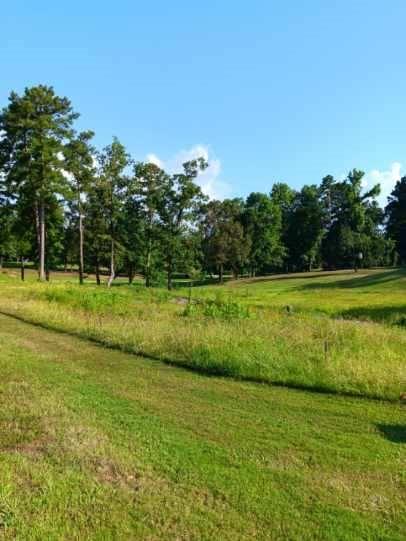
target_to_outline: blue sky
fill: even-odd
[[[58,2],[47,0],[2,2],[0,14],[2,25],[0,52],[2,76],[0,103],[5,104],[10,90],[22,91],[25,86],[41,83],[53,85],[57,93],[68,96],[81,114],[80,127],[95,129],[97,146],[105,146],[116,134],[136,159],[157,160],[169,169],[176,168],[183,159],[202,153],[207,154],[212,166],[200,181],[208,193],[215,196],[239,196],[254,191],[268,192],[275,181],[285,181],[297,188],[306,183],[317,183],[327,173],[341,176],[354,166],[367,171],[367,182],[381,181],[386,194],[400,174],[406,174],[406,81],[406,2],[402,0],[251,0],[183,1],[89,0]]]

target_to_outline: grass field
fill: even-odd
[[[232,281],[221,287],[225,295],[229,295],[235,300],[260,308],[277,307],[283,307],[289,304],[295,309],[302,312],[321,313],[336,317],[402,324],[406,326],[406,269],[375,270],[360,270],[357,274],[352,271],[318,272],[266,277],[254,279]],[[194,290],[196,295],[203,297],[213,295],[219,289],[215,287],[201,287]]]
[[[51,284],[37,284],[32,276],[24,285],[9,273],[0,274],[0,539],[43,540],[236,540],[241,539],[292,540],[404,540],[406,532],[406,406],[399,404],[399,393],[406,390],[406,272],[394,269],[354,273],[314,274],[232,282],[222,286],[193,287],[191,303],[188,288],[171,293],[120,284],[110,290],[92,285],[76,286],[73,276],[58,274]]]
[[[15,279],[3,278],[0,311],[46,327],[88,338],[107,346],[194,369],[204,373],[339,393],[397,400],[406,383],[406,275],[405,271],[391,270],[357,273],[313,274],[308,277],[289,276],[277,279],[231,282],[226,285],[192,289],[192,304],[187,305],[188,290],[179,289],[170,294],[164,290],[147,290],[139,285],[129,286],[121,285],[109,290],[92,285],[81,287],[60,281],[45,285],[32,282],[22,285]]]
[[[400,405],[279,388],[220,378],[211,378],[94,345],[86,341],[42,329],[0,315],[1,422],[0,451],[0,536],[4,539],[39,540],[81,539],[103,540],[124,539],[236,540],[241,539],[402,540],[405,532],[405,414]]]

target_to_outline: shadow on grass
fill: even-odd
[[[392,269],[387,271],[370,273],[366,275],[357,276],[355,272],[353,278],[349,278],[333,282],[312,284],[304,284],[301,289],[330,289],[341,288],[348,289],[366,287],[379,285],[383,284],[404,278],[406,278],[406,269]],[[362,269],[358,272],[362,274]]]
[[[357,307],[342,311],[339,315],[345,319],[356,319],[374,321],[382,323],[386,323],[400,326],[406,328],[406,304],[401,305],[383,306],[373,306]]]
[[[217,278],[209,278],[198,280],[183,279],[181,280],[174,279],[172,285],[173,290],[180,289],[192,287],[197,287],[209,285],[223,285],[227,282],[231,281],[233,279],[230,277],[226,277],[223,279],[223,283],[220,283]],[[124,278],[120,281],[116,281],[112,283],[112,287],[128,286],[141,287],[146,288],[144,280],[137,279],[131,284]],[[166,282],[162,282],[161,284],[154,284],[150,289],[166,289]]]
[[[376,425],[382,435],[391,442],[403,444],[406,443],[406,425],[402,425],[398,424],[397,425],[381,424]]]
[[[248,284],[263,283],[271,281],[299,280],[315,278],[322,278],[331,276],[335,276],[348,275],[350,271],[346,270],[338,271],[325,271],[319,270],[317,271],[313,271],[297,273],[285,274],[273,274],[255,277],[256,278],[242,278],[235,280],[230,279],[230,281],[233,281],[237,284],[245,283]]]

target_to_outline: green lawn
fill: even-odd
[[[6,316],[0,316],[0,538],[24,540],[228,540],[249,539],[330,540],[404,540],[406,531],[405,409],[400,404],[309,392],[202,375],[99,346],[72,336],[43,329]]]

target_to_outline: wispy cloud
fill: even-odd
[[[198,144],[188,149],[181,150],[173,156],[166,160],[163,160],[152,152],[145,157],[148,162],[153,163],[171,173],[180,172],[182,168],[182,164],[188,161],[195,159],[202,156],[209,164],[208,168],[199,174],[197,181],[205,194],[213,199],[223,199],[230,196],[232,190],[231,185],[225,182],[220,179],[221,171],[221,161],[213,155],[209,147],[205,145]]]
[[[394,187],[396,183],[402,177],[402,164],[398,162],[393,162],[387,170],[377,170],[379,169],[372,170],[365,175],[364,180],[364,188],[370,188],[379,183],[381,187],[381,193],[378,199],[381,206],[385,206],[387,203],[387,199]]]

